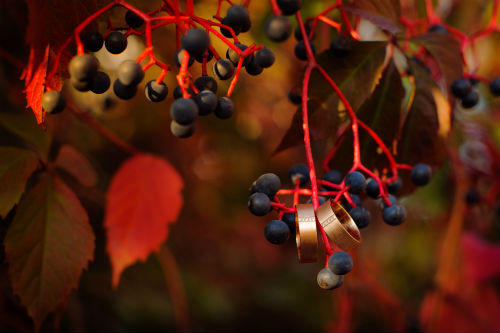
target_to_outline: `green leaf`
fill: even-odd
[[[425,48],[436,62],[445,81],[446,86],[449,87],[454,80],[462,77],[462,70],[463,66],[462,59],[462,55],[459,43],[453,38],[451,34],[447,34],[435,32],[432,32],[414,37],[410,41]]]
[[[360,16],[360,17],[369,21],[384,30],[388,31],[393,34],[403,31],[402,30],[399,25],[399,19],[401,12],[399,0],[358,0],[354,2],[353,6],[343,6],[342,9]]]
[[[95,237],[89,223],[87,214],[76,196],[62,181],[45,174],[35,186],[28,192],[20,203],[15,217],[7,232],[4,243],[7,260],[14,293],[20,296],[21,301],[34,321],[36,331],[40,327],[47,315],[65,304],[72,289],[77,288],[79,279],[83,269],[87,268],[88,262],[93,259]]]
[[[44,157],[48,156],[51,140],[51,138],[49,134],[38,126],[35,119],[30,115],[26,113],[25,114],[17,113],[10,113],[0,112],[0,125],[12,133],[22,138],[28,145],[41,153]]]
[[[436,166],[440,166],[444,159],[445,153],[445,144],[444,140],[447,136],[450,128],[451,112],[449,105],[431,76],[425,69],[415,62],[408,61],[414,77],[416,88],[414,101],[410,110],[406,116],[402,127],[397,149],[397,158],[400,163],[414,164],[419,163],[426,163]]]
[[[34,152],[18,148],[10,147],[0,147],[0,216],[5,217],[8,213],[20,199],[25,189],[26,183],[31,174],[36,170],[38,163],[38,157]]]
[[[371,96],[361,107],[357,114],[358,118],[372,129],[390,149],[399,132],[402,103],[405,94],[397,68],[391,60],[380,82]],[[388,160],[374,140],[364,129],[359,128],[359,137],[362,163],[370,169],[381,169],[389,166]],[[349,169],[352,164],[353,158],[353,138],[352,131],[349,132],[331,163],[332,167],[345,172]]]

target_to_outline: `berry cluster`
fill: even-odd
[[[478,79],[472,77],[468,79],[460,78],[454,81],[451,86],[451,91],[454,96],[461,100],[462,107],[468,109],[474,107],[479,101],[479,96],[478,92],[473,88],[478,82]],[[496,97],[500,97],[500,78],[494,78],[489,84],[490,91],[492,95]]]
[[[177,80],[179,84],[173,91],[175,101],[171,104],[170,113],[172,120],[170,128],[172,133],[177,137],[184,138],[191,136],[195,130],[195,122],[199,116],[204,116],[214,113],[219,119],[228,119],[234,114],[235,106],[230,97],[243,66],[249,75],[259,75],[264,69],[273,65],[275,57],[271,50],[260,46],[240,44],[237,37],[240,33],[249,31],[251,23],[248,11],[244,5],[231,5],[222,19],[219,14],[220,2],[215,16],[221,23],[196,17],[192,7],[186,9],[186,13],[179,12],[178,8],[173,8],[169,2],[165,2],[162,8],[147,14],[140,11],[123,1],[115,0],[83,22],[74,32],[79,54],[72,58],[69,64],[70,81],[73,88],[83,92],[90,91],[96,94],[102,94],[110,88],[111,82],[107,74],[99,70],[98,60],[90,53],[99,51],[104,46],[110,54],[121,54],[127,47],[127,35],[146,35],[146,48],[136,60],[127,60],[119,65],[117,78],[112,85],[113,92],[119,99],[128,100],[135,96],[139,85],[145,76],[145,71],[155,64],[163,70],[156,80],[151,80],[145,84],[145,97],[152,102],[162,102],[167,96],[169,90],[163,79],[171,67],[157,60],[154,54],[150,31],[170,23],[175,24],[179,35],[174,61],[179,69]],[[117,4],[128,9],[124,18],[129,28],[123,33],[110,26],[104,36],[95,31],[85,34],[80,40],[80,32],[93,20]],[[59,113],[65,108],[66,102],[62,94],[48,86],[42,100],[42,105],[47,113]],[[222,40],[228,47],[225,53],[225,58],[220,57],[212,45],[210,35]],[[188,69],[195,61],[201,64],[203,75],[193,80]],[[233,78],[226,95],[218,97],[218,80],[228,80]],[[214,58],[212,69],[213,76],[208,75],[207,65]],[[58,60],[49,76],[57,75]],[[161,11],[168,12],[168,16],[156,16]],[[61,53],[69,43],[65,43],[58,55],[57,60]],[[150,62],[141,65],[148,57]]]
[[[358,171],[351,171],[344,177],[338,170],[330,170],[325,172],[321,180],[316,180],[319,190],[318,204],[321,205],[330,199],[334,203],[340,202],[359,228],[365,228],[371,221],[370,211],[362,206],[362,197],[367,197],[379,200],[383,221],[387,224],[393,226],[401,224],[406,218],[406,209],[398,203],[394,194],[401,190],[403,183],[400,177],[394,177],[389,174],[381,178],[365,178],[364,174]],[[289,178],[294,187],[293,189],[282,189],[281,180],[276,174],[270,173],[263,174],[252,184],[248,207],[251,213],[257,216],[263,216],[275,209],[278,213],[278,218],[269,222],[264,229],[265,238],[272,244],[283,244],[296,232],[295,206],[299,203],[299,196],[310,196],[308,203],[312,203],[312,187],[309,167],[304,164],[298,164],[291,167],[289,171]],[[341,284],[343,278],[338,276],[347,273],[350,269],[346,271],[334,269],[339,264],[332,264],[333,256],[345,256],[344,252],[335,252],[329,253],[329,240],[322,238],[326,240],[327,256],[331,255],[327,266],[329,270],[322,270],[318,275],[318,284],[324,289],[333,289]],[[418,164],[411,168],[410,178],[414,185],[421,186],[428,184],[431,178],[431,167],[425,164]],[[279,197],[284,195],[293,195],[293,207],[291,208],[280,202]],[[317,223],[318,229],[323,232],[321,225]]]

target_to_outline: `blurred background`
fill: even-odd
[[[62,91],[105,126],[142,151],[166,157],[184,178],[184,204],[180,218],[171,226],[166,246],[160,253],[125,270],[117,290],[111,289],[111,267],[105,248],[105,236],[102,224],[106,189],[114,172],[128,156],[68,112],[47,117],[48,134],[52,137],[51,151],[54,155],[63,143],[73,146],[88,158],[99,173],[99,186],[87,189],[68,176],[64,178],[78,195],[87,211],[96,237],[95,259],[81,277],[79,289],[71,294],[65,311],[48,318],[41,330],[82,331],[320,331],[356,332],[381,331],[420,332],[433,320],[435,331],[458,331],[493,332],[500,327],[500,272],[498,192],[491,201],[470,205],[463,199],[472,187],[483,195],[493,183],[499,181],[500,133],[498,100],[485,102],[471,112],[457,111],[448,149],[451,156],[435,174],[431,184],[399,199],[408,211],[407,221],[402,226],[392,227],[382,223],[376,204],[367,198],[363,204],[372,211],[372,223],[362,231],[363,243],[354,254],[354,270],[346,277],[343,287],[333,291],[324,291],[317,286],[316,275],[322,264],[298,264],[294,238],[283,246],[271,245],[264,237],[264,225],[275,216],[257,218],[247,211],[250,184],[261,174],[273,171],[289,187],[288,170],[293,164],[306,162],[302,146],[273,155],[297,108],[287,100],[287,94],[300,78],[303,63],[295,59],[293,37],[283,44],[274,44],[265,39],[263,25],[271,14],[268,2],[254,0],[250,6],[253,29],[240,37],[242,42],[265,44],[276,53],[277,62],[256,78],[243,73],[234,94],[237,111],[231,119],[222,121],[212,116],[198,120],[196,134],[188,139],[177,139],[170,134],[169,107],[176,82],[172,72],[167,75],[166,82],[170,89],[168,100],[158,104],[148,102],[141,91],[130,101],[119,101],[111,94],[98,95],[76,92],[67,84]],[[36,123],[34,116],[24,108],[23,82],[18,79],[29,55],[24,39],[28,18],[25,2],[0,0],[0,113],[16,113],[29,127]],[[486,23],[492,1],[438,1],[437,10],[452,25],[470,35]],[[33,323],[12,291],[2,248],[0,255],[0,331],[31,331]],[[498,55],[500,39],[497,33],[476,44],[480,59],[479,74],[492,78],[500,74]],[[114,57],[102,49],[97,55],[103,68],[111,74],[125,58],[136,58],[144,46],[140,38],[130,37],[127,51]],[[175,33],[169,27],[154,32],[155,55],[171,64],[175,48]],[[196,1],[197,14],[208,19],[215,13],[216,0]],[[0,126],[0,145],[24,145],[23,140]],[[304,17],[320,12],[327,1],[305,1]],[[411,15],[424,15],[423,1],[403,0],[403,8],[416,8]],[[158,1],[131,1],[142,10],[158,8]],[[115,9],[110,17],[117,26],[124,26],[122,9]],[[2,241],[12,217],[11,213],[0,225],[0,237]],[[143,84],[160,73],[155,69],[147,72]],[[443,279],[450,279],[450,288],[442,291]],[[95,26],[101,32],[105,30],[104,20]],[[317,40],[319,52],[327,47]],[[222,82],[219,91],[228,89]],[[218,51],[226,48],[216,44]]]

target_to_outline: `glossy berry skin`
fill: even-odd
[[[392,205],[396,205],[397,203],[397,198],[394,196],[389,194],[387,197],[387,198],[391,203]],[[386,202],[383,198],[380,198],[379,205],[382,210],[386,208],[387,207],[389,207]]]
[[[245,32],[249,31],[251,26],[251,22],[249,14],[247,10],[244,6],[238,5],[232,5],[227,11],[226,16],[223,20],[224,24],[232,28],[236,35],[241,32]],[[230,33],[229,35],[225,37],[231,37]]]
[[[319,196],[318,199],[318,203],[320,207],[325,201],[326,203],[327,198],[323,196]],[[313,202],[312,198],[313,197],[309,198],[307,202],[308,204],[312,204]]]
[[[90,90],[91,82],[92,84],[91,80],[87,81],[81,80],[83,81],[72,79],[71,77],[70,82],[73,88],[81,92],[86,92]]]
[[[271,41],[278,42],[282,42],[289,38],[291,34],[292,30],[292,25],[290,21],[287,17],[281,15],[277,15],[270,18],[267,20],[265,28],[266,35]]]
[[[344,276],[335,274],[328,268],[324,268],[320,270],[320,271],[317,275],[317,282],[319,287],[326,290],[332,290],[337,288],[342,285],[344,278]]]
[[[348,188],[349,193],[357,194],[361,194],[364,191],[365,187],[365,183],[366,179],[365,179],[364,175],[357,171],[353,171],[353,172],[348,173],[345,178],[345,184],[349,189]]]
[[[116,96],[121,99],[126,100],[128,100],[134,97],[137,91],[137,86],[130,86],[124,85],[118,80],[120,79],[116,79],[113,85],[113,90]]]
[[[194,57],[201,56],[208,48],[210,44],[210,38],[206,32],[206,31],[200,28],[190,28],[186,33],[181,39],[182,46],[188,53]]]
[[[183,59],[185,49],[178,49],[174,55],[174,61],[178,67],[182,67],[181,66]],[[190,56],[188,60],[188,67],[190,67],[194,62],[194,57]]]
[[[125,15],[125,20],[126,22],[131,28],[136,29],[140,27],[144,22],[144,20],[139,16],[133,12],[129,10],[128,10]]]
[[[194,123],[189,125],[183,125],[179,124],[172,120],[171,123],[170,127],[171,133],[175,136],[179,138],[187,138],[193,135],[195,131],[195,125]]]
[[[307,165],[303,164],[296,164],[291,167],[289,171],[289,178],[294,186],[296,183],[296,181],[299,181],[299,186],[303,186],[307,185],[310,181],[309,169]]]
[[[194,83],[195,87],[199,90],[197,91],[209,90],[213,92],[213,93],[217,93],[217,90],[218,86],[217,81],[212,77],[207,75],[203,75],[199,77],[194,81]]]
[[[256,180],[255,185],[255,191],[258,192],[263,193],[267,195],[272,199],[274,197],[281,187],[281,183],[280,179],[276,174],[272,173],[267,173],[262,175]]]
[[[389,225],[393,226],[400,225],[406,218],[406,210],[403,206],[395,204],[394,205],[384,208],[382,215],[383,219],[384,222]]]
[[[475,90],[471,90],[462,98],[461,103],[463,108],[471,108],[475,106],[478,103],[479,99],[479,95]]]
[[[231,26],[231,22],[229,18],[228,17],[224,17],[221,22],[221,24],[230,28],[232,28],[233,31],[236,36],[242,31],[238,30]],[[228,38],[233,38],[233,35],[232,35],[230,30],[222,26],[219,27],[219,28],[222,35]]]
[[[353,207],[347,200],[343,195],[341,198],[341,204],[344,208],[345,210],[349,212]],[[362,205],[360,197],[354,194],[349,194],[351,200],[356,206],[357,207]]]
[[[499,97],[500,95],[500,78],[496,78],[492,80],[489,85],[490,91],[493,96]]]
[[[296,45],[294,49],[294,53],[296,57],[300,60],[306,61],[307,59],[307,53],[305,44],[303,40],[300,40]],[[316,52],[316,50],[314,44],[310,43],[312,54],[313,52],[313,56]]]
[[[95,52],[99,51],[102,47],[104,43],[104,41],[102,35],[98,32],[91,32],[87,34],[82,38],[82,41],[84,45],[85,50],[89,51],[90,52]]]
[[[219,59],[218,61],[214,63],[213,68],[213,73],[221,80],[227,80],[231,78],[233,76],[234,72],[234,66],[232,62],[226,59]]]
[[[322,178],[324,180],[334,184],[340,185],[343,179],[343,176],[339,171],[335,170],[330,170],[324,174]],[[334,190],[334,188],[327,185],[322,185],[328,190]]]
[[[293,90],[290,90],[288,94],[288,98],[291,103],[296,105],[300,105],[302,103],[302,99],[301,95],[297,93],[292,89]]]
[[[271,220],[265,227],[264,231],[265,237],[270,243],[275,244],[281,244],[285,242],[289,239],[290,231],[286,223],[280,220]]]
[[[248,74],[251,75],[255,76],[261,74],[263,70],[263,66],[262,68],[257,62],[254,56],[252,60],[252,61],[245,66],[245,69]]]
[[[230,60],[233,64],[235,66],[237,66],[240,59],[240,55],[234,50],[232,48],[228,48],[226,52],[226,58]],[[242,65],[245,66],[254,58],[253,54],[248,55],[243,61]],[[246,50],[249,46],[242,44],[238,43],[234,45],[242,51]]]
[[[133,60],[124,60],[119,66],[117,71],[118,75],[118,78],[122,84],[129,86],[136,85],[140,83],[144,77],[144,72],[140,64]]]
[[[297,41],[303,40],[303,37],[300,28],[300,26],[297,26],[294,31],[294,36]],[[308,36],[310,35],[311,27],[311,25],[309,24],[305,24],[305,29],[307,37]],[[314,38],[314,36],[311,37]]]
[[[233,101],[227,97],[222,97],[218,98],[218,103],[216,108],[214,111],[215,116],[219,118],[220,119],[227,119],[231,117],[234,114],[235,108]]]
[[[457,79],[452,83],[451,87],[451,91],[454,96],[458,98],[462,98],[464,97],[471,91],[472,87],[470,81],[462,78],[458,79]]]
[[[123,52],[126,48],[127,46],[127,37],[123,34],[122,33],[117,31],[112,31],[114,32],[109,33],[105,40],[105,46],[108,52],[112,54],[119,54]]]
[[[374,179],[370,178],[369,178],[366,183],[366,189],[365,187],[366,194],[370,197],[375,199],[376,197],[377,199],[380,194],[380,189],[378,184]]]
[[[271,210],[271,202],[269,198],[266,194],[260,193],[255,193],[250,196],[248,203],[248,208],[251,213],[257,216],[263,216],[270,212]]]
[[[348,273],[352,270],[353,266],[353,260],[350,254],[346,252],[342,251],[338,251],[333,253],[328,260],[328,268],[335,274],[340,275],[344,275]]]
[[[97,72],[98,66],[98,62],[96,58],[92,55],[86,54],[75,56],[71,59],[68,68],[72,80],[79,81],[83,81],[90,82],[93,77]]]
[[[183,97],[182,90],[180,86],[176,86],[174,89],[173,94],[174,99],[176,100]],[[190,88],[188,88],[187,91],[190,95],[190,96],[194,96],[194,93],[192,89]]]
[[[295,213],[284,213],[282,217],[282,221],[284,221],[287,225],[290,231],[290,234],[295,234],[296,230]]]
[[[358,206],[355,207],[349,211],[349,214],[356,224],[358,228],[363,228],[367,226],[370,222],[371,220],[371,216],[370,212],[366,209],[362,207]]]
[[[160,102],[164,100],[167,96],[168,94],[168,89],[167,85],[163,82],[162,81],[159,85],[155,80],[151,80],[146,84],[145,89],[145,95],[149,101],[154,102]]]
[[[391,182],[387,184],[387,191],[391,194],[395,194],[400,191],[403,185],[403,183],[401,177],[398,176],[396,179]]]
[[[109,77],[106,73],[99,71],[98,71],[90,83],[90,91],[91,91],[96,94],[102,94],[108,90],[110,86],[111,82]]]
[[[330,44],[330,51],[332,55],[338,58],[342,58],[347,56],[349,53],[351,49],[351,43],[350,39],[345,37],[340,36],[335,38],[334,38]]]
[[[275,55],[273,51],[267,48],[262,48],[255,53],[255,58],[258,65],[263,68],[268,68],[272,66],[274,64],[275,60]]]
[[[478,191],[474,189],[470,189],[466,192],[465,196],[465,200],[467,204],[472,205],[478,204],[480,201],[480,196]]]
[[[200,63],[203,63],[203,60],[206,53],[206,60],[207,64],[213,57],[213,55],[212,51],[209,50],[211,49],[207,49],[207,50],[203,55],[195,57],[195,60]]]
[[[430,181],[432,173],[431,167],[429,165],[422,163],[420,163],[415,165],[412,169],[410,176],[413,183],[414,184],[418,186],[422,186],[427,185]]]
[[[42,106],[45,111],[49,113],[54,114],[59,113],[63,111],[66,105],[66,101],[63,95],[59,92],[55,90],[51,90],[44,93],[42,97]]]
[[[216,109],[218,102],[217,96],[211,91],[209,90],[204,90],[202,91],[201,91],[194,97],[195,101],[198,106],[198,111],[200,116],[204,116],[209,114],[213,112]]]
[[[170,108],[170,114],[172,119],[176,122],[181,125],[188,125],[194,123],[198,116],[198,108],[195,102],[190,98],[179,98],[173,102]]]
[[[294,15],[297,11],[301,9],[302,5],[302,0],[278,0],[277,3],[282,12],[283,15]]]

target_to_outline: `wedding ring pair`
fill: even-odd
[[[296,216],[296,239],[299,261],[302,263],[313,262],[317,261],[318,243],[316,223],[316,219],[318,220],[326,234],[338,247],[345,251],[359,245],[361,241],[361,235],[355,223],[351,217],[339,203],[332,205],[331,200],[327,200],[324,204],[319,207],[315,213],[312,204],[298,204],[296,207],[297,211]]]

